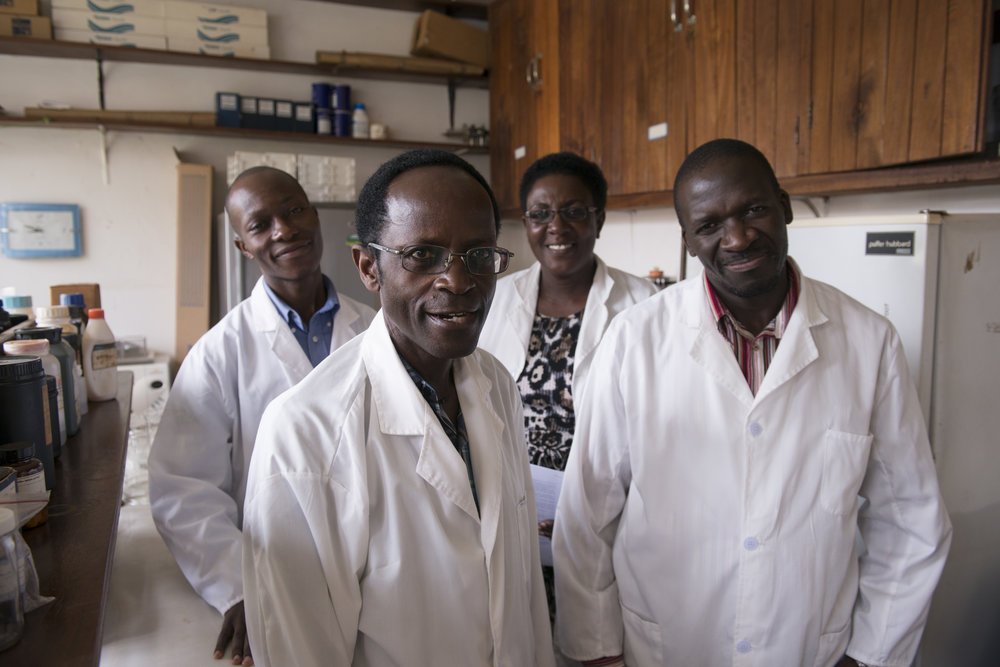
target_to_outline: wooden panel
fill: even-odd
[[[693,149],[709,140],[722,137],[733,137],[736,133],[736,70],[735,43],[736,0],[706,0],[694,4],[696,11],[696,23],[689,27],[693,62],[693,81],[690,90],[692,96],[689,129],[689,148]]]
[[[574,3],[559,3],[559,30],[560,72],[559,88],[560,104],[560,150],[571,151],[594,161],[598,161],[599,143],[603,122],[602,113],[606,110],[603,102],[611,92],[604,87],[601,64],[607,62],[606,39],[594,39],[600,36],[593,33],[603,25],[603,12],[605,0],[580,0]]]
[[[862,12],[862,0],[837,0],[832,27],[834,32],[831,104],[830,162],[829,171],[846,171],[856,168],[858,124],[858,86],[860,62],[860,43]]]
[[[811,36],[811,5],[800,0],[777,0],[777,47],[775,81],[779,84],[776,88],[774,117],[775,137],[774,152],[770,157],[778,177],[798,175],[805,167],[801,160],[800,145],[803,136],[809,135],[804,130],[808,115]]]
[[[862,14],[860,75],[858,85],[857,168],[868,168],[883,165],[883,144],[885,133],[885,108],[889,35],[890,0],[865,0]]]
[[[666,29],[665,78],[665,109],[668,132],[665,142],[666,159],[667,163],[665,177],[669,189],[673,187],[673,180],[677,171],[689,152],[690,115],[696,107],[690,96],[693,69],[687,36],[684,30],[676,31],[671,21],[668,8]]]
[[[517,4],[514,0],[498,0],[489,8],[490,18],[489,22],[492,68],[490,78],[490,142],[493,147],[490,152],[490,163],[491,185],[502,209],[516,208],[516,187],[514,179],[514,164],[513,149],[524,140],[515,134],[515,127],[520,127],[519,118],[518,100],[527,94],[518,90],[517,74],[524,75],[524,59],[514,54],[523,54],[528,47],[522,21],[518,27]]]
[[[808,173],[824,173],[830,170],[831,116],[833,68],[834,64],[833,51],[833,27],[835,3],[824,0],[816,0],[813,4],[813,14],[812,33],[813,37],[811,95],[811,109],[809,125],[809,139],[810,143]]]
[[[777,0],[757,0],[753,20],[756,36],[754,58],[755,106],[756,110],[755,145],[773,163],[776,154],[777,112],[778,105],[777,94],[777,60],[778,34],[782,31],[778,21]],[[790,102],[788,91],[783,89],[782,94],[782,103]],[[739,51],[740,59],[746,55]]]
[[[644,192],[672,189],[672,175],[668,168],[667,138],[648,140],[649,127],[668,121],[667,90],[667,42],[671,33],[667,4],[659,0],[645,0],[646,37],[643,44],[642,75],[647,91],[646,97],[636,136],[642,148],[647,168],[643,170],[637,165],[643,178],[637,180],[637,186],[633,191]]]
[[[942,155],[952,155],[984,150],[983,124],[984,106],[981,98],[982,84],[982,55],[986,48],[984,26],[988,13],[984,0],[949,0],[948,5],[948,27],[943,100],[941,149]]]
[[[560,98],[559,93],[560,58],[558,38],[559,8],[557,0],[545,0],[541,2],[529,0],[531,7],[531,16],[537,53],[542,54],[539,62],[541,82],[535,93],[535,119],[534,150],[529,149],[530,161],[559,149]]]
[[[800,9],[799,17],[798,64],[798,106],[795,130],[795,141],[797,149],[795,164],[795,174],[808,173],[812,149],[810,128],[813,106],[812,92],[813,58],[812,50],[813,46],[814,20],[812,3],[799,0],[784,0],[784,2]]]
[[[892,0],[889,23],[885,107],[885,120],[883,142],[883,164],[888,165],[903,163],[908,159],[911,125],[911,109],[913,90],[913,70],[917,8],[917,0]]]
[[[757,127],[756,83],[757,71],[756,64],[758,31],[755,21],[757,0],[743,0],[737,4],[736,25],[736,51],[739,55],[737,62],[737,88],[736,137],[751,144],[757,145],[756,131]]]
[[[908,157],[909,161],[916,161],[938,157],[941,153],[941,139],[946,41],[942,30],[948,18],[948,5],[940,0],[919,0],[916,27],[916,43],[919,47],[915,49],[910,146]]]

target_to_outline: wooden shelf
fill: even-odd
[[[249,70],[254,71],[327,76],[335,76],[441,85],[451,83],[457,86],[487,89],[489,84],[487,75],[479,76],[410,72],[349,66],[322,65],[315,63],[217,56],[138,48],[97,45],[85,43],[35,39],[19,37],[0,37],[0,54],[41,57],[140,63],[194,67]]]
[[[28,127],[66,129],[95,129],[103,126],[106,130],[204,135],[242,140],[252,139],[329,145],[338,144],[347,146],[371,148],[387,147],[404,149],[429,148],[451,151],[457,154],[488,154],[490,148],[483,146],[475,146],[454,142],[427,142],[391,139],[381,140],[359,139],[337,136],[225,127],[115,121],[105,123],[26,118],[13,116],[0,116],[0,127]]]

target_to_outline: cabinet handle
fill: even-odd
[[[678,16],[677,7],[677,0],[671,0],[670,9],[670,19],[673,25],[674,32],[679,32],[683,30],[683,25]]]
[[[684,12],[687,18],[687,25],[695,25],[696,21],[696,17],[692,10],[692,4],[691,0],[684,0]]]
[[[542,54],[538,53],[532,60],[532,77],[534,81],[533,90],[538,90],[543,86],[543,82],[539,75],[539,64],[542,58]]]
[[[526,66],[526,81],[529,87],[533,90],[535,89],[534,82],[532,76],[532,66],[534,62],[535,58],[533,56]]]

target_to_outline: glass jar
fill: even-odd
[[[18,642],[23,634],[24,620],[22,599],[21,595],[15,539],[17,524],[14,512],[8,508],[0,507],[0,652]]]
[[[17,442],[0,445],[0,464],[13,468],[17,474],[16,483],[19,514],[22,519],[26,514],[32,517],[23,524],[23,528],[30,528],[44,524],[47,520],[47,507],[48,499],[42,461],[34,456],[34,444],[30,442]],[[36,510],[37,504],[41,504],[41,508]]]

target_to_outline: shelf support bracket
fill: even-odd
[[[448,102],[449,112],[449,129],[454,129],[455,125],[454,121],[455,113],[455,106],[456,84],[455,80],[449,77],[447,85]]]
[[[105,91],[104,84],[103,61],[103,54],[101,49],[97,48],[95,53],[96,58],[98,85],[99,105],[99,110],[105,110]]]
[[[107,147],[106,128],[104,124],[98,124],[97,128],[99,133],[100,141],[100,156],[102,172],[103,182],[104,185],[109,185],[109,172],[107,154]]]

